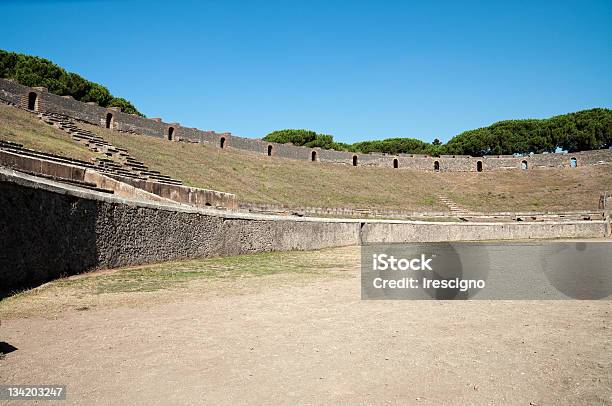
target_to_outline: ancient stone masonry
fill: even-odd
[[[64,275],[71,275],[95,269],[119,267],[173,260],[276,251],[303,250],[381,242],[410,242],[545,238],[581,238],[606,237],[609,232],[605,221],[572,221],[496,223],[489,222],[459,223],[390,220],[300,218],[250,214],[166,204],[160,201],[146,202],[123,197],[78,185],[72,186],[6,169],[0,169],[0,239],[0,287],[4,290],[31,286]]]
[[[142,173],[143,168],[139,167],[131,171],[124,169],[120,164],[106,165],[95,164],[66,157],[29,149],[18,143],[0,140],[0,167],[12,168],[21,172],[84,188],[125,197],[136,198],[151,201],[160,201],[183,204],[198,207],[210,206],[234,210],[237,206],[237,200],[234,194],[205,189],[190,187],[174,182],[168,182],[163,178],[159,179],[150,177]]]
[[[455,215],[459,216],[463,216],[467,214],[468,210],[454,202],[454,201],[445,195],[441,193],[437,193],[437,196],[440,201],[448,207],[451,212]]]
[[[521,221],[533,221],[537,222],[569,220],[600,220],[605,218],[602,210],[579,210],[558,212],[536,211],[518,211],[482,212],[469,210],[458,205],[441,194],[437,197],[447,205],[448,201],[448,211],[417,211],[395,210],[376,208],[320,207],[285,205],[264,203],[240,202],[237,211],[254,213],[304,217],[322,217],[376,219],[430,220],[435,219],[450,219],[464,221],[504,221],[508,222]],[[612,205],[612,198],[608,197],[611,207]],[[603,207],[600,198],[600,209]]]
[[[116,175],[135,179],[148,180],[168,184],[177,185],[181,185],[182,181],[170,177],[147,167],[144,163],[139,161],[130,155],[127,150],[115,147],[103,138],[86,129],[80,127],[68,117],[55,113],[39,113],[39,117],[45,122],[58,128],[70,134],[75,141],[86,145],[91,151],[99,153],[101,157],[96,158],[96,164],[98,169],[111,175]]]
[[[449,155],[438,157],[419,155],[400,154],[396,156],[375,153],[367,154],[355,154],[350,152],[293,146],[289,144],[276,144],[257,139],[243,138],[227,133],[220,133],[179,126],[179,123],[166,123],[159,119],[149,119],[121,112],[118,108],[104,108],[93,104],[79,102],[70,97],[56,95],[48,92],[43,88],[29,88],[10,80],[0,79],[0,100],[27,109],[43,113],[56,113],[81,121],[118,131],[141,134],[165,139],[172,143],[178,141],[200,143],[205,142],[221,148],[231,148],[263,155],[310,161],[344,164],[348,166],[376,166],[400,169],[448,172],[475,172],[514,169],[530,170],[535,168],[556,167],[572,167],[612,163],[612,149],[589,151],[568,154],[558,153],[529,155],[524,157],[518,157],[510,155],[478,157]]]

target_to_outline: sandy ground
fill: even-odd
[[[158,300],[94,307],[85,311],[67,310],[51,315],[3,319],[0,329],[0,340],[18,348],[0,359],[0,384],[67,384],[68,404],[426,404],[612,405],[612,301],[550,301],[546,302],[508,301],[361,301],[357,270],[352,265],[340,276],[273,275],[241,279],[221,284],[209,283],[205,291],[157,292]]]

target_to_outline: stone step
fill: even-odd
[[[178,181],[160,180],[157,180],[158,183],[166,184],[170,185],[181,186],[182,184],[182,182]]]
[[[142,172],[147,170],[148,168],[145,166],[136,165],[132,165],[126,164],[127,167],[133,170],[141,171]]]
[[[21,155],[34,157],[51,161],[65,163],[77,166],[92,168],[95,166],[88,162],[77,160],[70,158],[41,152],[24,148],[20,148],[2,147],[2,149],[11,152]]]
[[[106,158],[96,158],[96,165],[86,163],[88,167],[95,168],[106,173],[112,173],[136,179],[156,181],[162,183],[177,185],[182,185],[182,181],[175,179],[163,174],[159,171],[149,169],[147,165],[131,156],[127,149],[116,147],[107,141],[102,137],[88,130],[83,129],[72,119],[58,113],[41,113],[37,116],[47,123],[55,125],[64,131],[70,134],[72,139],[78,142],[85,144],[91,151],[102,154],[106,157],[112,157],[116,155],[126,160],[122,163],[117,162]]]
[[[22,144],[6,140],[0,140],[0,146],[8,146],[16,148],[23,148],[23,146]]]
[[[86,188],[91,189],[113,193],[113,191],[111,190],[98,188],[95,183],[60,177],[52,175],[44,174],[31,171],[20,170],[20,172],[28,173],[28,174],[39,177],[52,180],[59,182],[73,185]]]

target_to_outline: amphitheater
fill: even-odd
[[[134,116],[0,78],[0,384],[66,384],[68,404],[585,404],[612,404],[612,360],[610,349],[610,302],[606,300],[476,300],[470,301],[362,300],[359,294],[360,248],[377,243],[462,242],[488,244],[511,266],[510,279],[530,276],[516,264],[528,262],[514,248],[542,244],[544,240],[562,240],[581,248],[584,241],[611,243],[612,150],[537,155],[484,157],[357,154],[271,143]]]
[[[573,154],[537,154],[524,157],[506,156],[483,157],[358,154],[269,143],[259,140],[185,127],[175,124],[123,113],[116,108],[106,108],[49,93],[45,88],[29,88],[5,79],[0,80],[0,96],[9,119],[13,114],[29,115],[41,125],[68,135],[62,142],[74,144],[74,156],[30,138],[1,137],[0,152],[3,221],[2,245],[9,248],[0,259],[0,275],[6,288],[29,287],[56,277],[97,269],[121,267],[173,260],[273,251],[306,250],[384,242],[485,240],[610,237],[609,205],[605,187],[609,187],[612,150],[586,151]],[[399,189],[387,204],[364,200],[360,208],[349,197],[359,194],[353,185],[329,185],[314,201],[336,188],[351,188],[339,201],[326,205],[290,204],[293,192],[307,186],[292,179],[284,202],[264,197],[265,188],[251,193],[252,184],[232,185],[232,193],[187,185],[173,174],[164,174],[137,158],[151,141],[162,151],[179,146],[174,155],[167,156],[164,166],[160,151],[151,159],[170,172],[174,166],[196,164],[187,157],[200,153],[204,159],[225,154],[237,158],[230,165],[244,165],[249,159],[256,163],[251,172],[265,170],[270,161],[298,173],[334,171],[330,176],[359,170],[358,177],[367,171],[377,178],[404,182],[407,177],[421,180],[404,191],[396,182],[385,186]],[[530,193],[517,188],[502,196],[489,211],[480,196],[472,197],[470,208],[454,200],[452,189],[444,193],[439,182],[451,184],[467,177],[490,176],[493,183],[510,174],[510,184],[523,174],[529,178],[574,176],[569,171],[594,171],[594,190],[582,191],[579,186],[590,181],[577,174],[576,183],[542,190],[550,201],[539,206],[553,210],[520,210],[512,195]],[[361,186],[361,194],[376,195],[375,181]],[[474,178],[477,189],[484,178]],[[419,201],[415,195],[430,193]]]

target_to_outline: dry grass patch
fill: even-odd
[[[162,139],[136,135],[124,135],[94,126],[87,126],[114,144],[126,148],[137,157],[150,165],[184,181],[189,185],[235,193],[241,201],[284,204],[298,206],[399,209],[421,211],[444,211],[448,209],[435,196],[441,191],[463,206],[478,211],[535,211],[592,210],[597,209],[599,194],[605,190],[612,191],[612,165],[601,165],[588,167],[532,169],[528,171],[513,170],[490,172],[437,173],[374,167],[355,167],[344,165],[292,160],[226,148],[222,150],[210,144],[193,144],[169,142]]]
[[[373,167],[357,167],[287,159],[256,154],[228,148],[222,150],[209,144],[196,144],[172,142],[147,136],[122,134],[93,126],[86,126],[90,130],[96,132],[115,145],[129,150],[132,155],[154,168],[182,180],[188,185],[234,193],[241,201],[320,207],[378,208],[437,211],[446,209],[435,196],[435,189],[441,186],[440,180],[422,172]]]
[[[612,165],[599,165],[574,168],[547,169],[541,168],[524,171],[485,172],[466,175],[455,173],[445,174],[446,182],[445,193],[459,204],[481,211],[514,211],[518,210],[531,211],[595,210],[598,206],[599,196],[603,191],[612,191]]]
[[[19,143],[28,148],[36,150],[82,160],[89,161],[95,157],[96,153],[89,151],[87,147],[74,141],[69,134],[43,122],[34,114],[4,104],[0,104],[0,139]]]
[[[348,276],[345,271],[358,269],[359,263],[359,250],[355,246],[314,251],[262,253],[219,258],[169,262],[151,265],[87,273],[53,281],[39,287],[21,292],[0,301],[0,319],[41,315],[52,316],[56,313],[69,310],[86,311],[95,307],[130,305],[138,305],[176,299],[177,296],[186,297],[190,295],[223,294],[244,293],[242,280],[249,280],[249,288],[268,287],[279,284],[295,286],[323,277],[337,277]]]
[[[187,185],[233,193],[243,202],[282,204],[290,206],[333,207],[419,211],[448,211],[447,207],[437,199],[438,193],[445,194],[464,207],[478,211],[544,211],[593,210],[597,209],[599,195],[604,191],[612,192],[612,165],[604,165],[561,169],[555,168],[472,173],[438,173],[386,168],[332,164],[286,159],[227,148],[222,150],[210,144],[194,144],[173,142],[148,136],[125,134],[91,125],[78,124],[103,137],[116,146],[124,148],[151,168],[184,181]],[[71,139],[69,135],[38,120],[33,114],[6,106],[0,106],[0,138],[19,142],[31,148],[86,160],[97,155]]]

